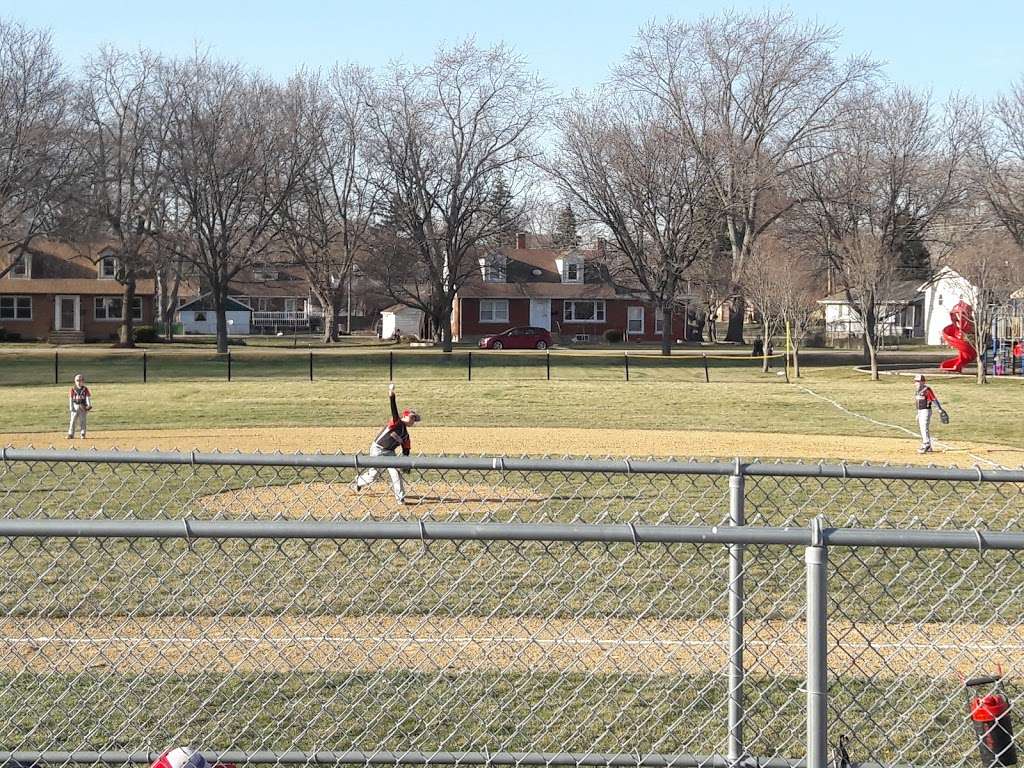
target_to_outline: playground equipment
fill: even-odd
[[[974,330],[972,306],[961,300],[950,311],[950,317],[951,323],[942,330],[942,337],[944,342],[958,353],[956,357],[948,359],[940,363],[940,369],[948,371],[962,372],[963,368],[977,359],[977,350],[967,339],[967,335]]]

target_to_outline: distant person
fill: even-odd
[[[759,357],[763,356],[764,352],[764,343],[762,337],[756,337],[752,345],[752,349],[751,354],[752,357]]]
[[[942,415],[943,423],[948,422],[948,415],[941,405],[933,390],[927,384],[924,376],[919,374],[914,377],[916,390],[915,397],[918,424],[922,442],[917,452],[923,454],[932,451],[932,443],[930,433],[931,408],[933,403]]]
[[[77,428],[80,432],[81,439],[85,439],[87,435],[87,413],[92,410],[91,397],[91,392],[85,384],[84,374],[79,373],[74,376],[73,385],[69,392],[70,423],[68,430],[67,439],[73,439]]]
[[[411,441],[408,429],[422,419],[415,410],[407,409],[399,413],[397,405],[394,383],[389,383],[389,398],[391,418],[370,445],[370,456],[395,456],[398,448],[402,448],[402,455],[409,456],[411,449]],[[387,468],[396,500],[400,503],[405,504],[405,490],[401,472],[395,468]],[[380,469],[370,468],[359,475],[352,485],[353,489],[357,491],[374,482],[380,474]]]

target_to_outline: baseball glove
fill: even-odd
[[[940,411],[940,420],[942,424],[948,424],[950,420],[949,414],[945,411]]]

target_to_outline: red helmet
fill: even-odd
[[[405,409],[402,413],[402,419],[408,418],[414,423],[421,422],[421,417],[415,410],[411,409]]]

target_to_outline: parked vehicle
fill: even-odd
[[[544,350],[552,346],[552,338],[550,332],[544,328],[528,326],[511,328],[498,334],[493,334],[482,337],[477,344],[482,349],[491,349],[495,350],[508,349],[531,349]]]

